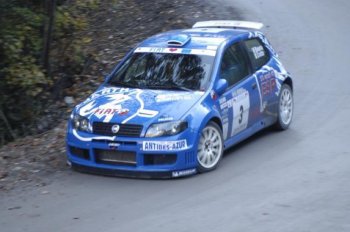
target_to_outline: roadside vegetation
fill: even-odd
[[[0,146],[7,142],[26,135],[44,131],[50,128],[50,123],[41,123],[43,115],[48,114],[53,105],[57,105],[57,101],[61,100],[65,94],[65,89],[73,84],[75,76],[82,73],[89,57],[87,48],[92,39],[85,32],[89,26],[88,18],[90,13],[99,6],[100,0],[0,0],[0,90],[1,94],[0,101]],[[51,115],[52,121],[61,116],[63,112],[56,113]]]

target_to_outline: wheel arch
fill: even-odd
[[[192,123],[190,123],[193,131],[197,133],[196,134],[194,142],[197,144],[200,138],[201,132],[208,124],[211,121],[217,124],[221,131],[223,131],[223,124],[218,110],[217,107],[212,107],[205,104],[201,104],[198,108],[197,106],[194,111],[190,114],[185,117],[185,121],[186,119]]]
[[[217,124],[221,130],[222,133],[223,131],[223,125],[218,112],[212,112],[208,114],[203,118],[198,126],[197,132],[198,130],[198,135],[196,141],[198,142],[199,140],[201,131],[207,126],[209,122],[213,122]]]
[[[207,124],[212,121],[213,122],[217,124],[220,128],[222,130],[223,130],[222,123],[219,117],[215,116],[211,117],[209,121],[208,120]]]
[[[293,82],[291,77],[290,76],[286,76],[288,77],[283,81],[283,84],[285,84],[289,85],[293,92]]]

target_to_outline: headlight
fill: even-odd
[[[89,120],[85,117],[81,116],[77,114],[75,114],[72,119],[72,124],[73,128],[74,128],[81,131],[90,132],[89,127]]]
[[[169,122],[152,124],[148,129],[146,133],[145,137],[159,137],[164,136],[175,135],[183,131],[188,127],[188,123],[183,121],[176,121],[174,122]]]

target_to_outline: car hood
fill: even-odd
[[[87,117],[91,123],[97,121],[102,122],[138,124],[147,125],[155,122],[170,121],[180,119],[199,99],[204,93],[200,91],[178,91],[162,90],[140,89],[135,89],[112,87],[103,87],[95,92],[87,99],[76,107],[76,112],[83,116]]]

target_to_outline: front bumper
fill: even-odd
[[[195,174],[197,165],[196,153],[196,133],[192,132],[188,130],[178,135],[169,137],[153,138],[104,137],[93,135],[88,133],[75,131],[71,128],[68,128],[66,143],[67,143],[67,158],[75,170],[95,174],[114,176],[149,178],[171,178],[185,176]],[[119,158],[118,162],[110,162],[110,158],[114,156],[115,153]],[[108,154],[108,159],[101,158],[101,154]],[[182,143],[173,143],[180,140]],[[186,145],[183,146],[184,140]]]
[[[148,171],[132,171],[128,170],[112,169],[107,168],[95,167],[87,166],[74,163],[71,163],[73,169],[77,171],[92,174],[121,177],[135,178],[156,179],[168,179],[173,178],[179,176],[175,176],[177,172],[175,171],[163,171],[159,172],[153,171],[152,172]],[[193,168],[193,175],[196,171],[195,168],[194,170]]]

